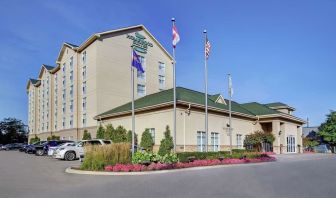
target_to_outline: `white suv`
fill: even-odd
[[[78,159],[84,156],[84,150],[83,146],[86,145],[103,145],[110,144],[113,142],[110,140],[94,139],[92,140],[85,140],[81,141],[77,144],[74,146],[67,146],[58,148],[55,153],[54,158],[59,159],[63,159],[68,161],[72,161],[73,160]]]

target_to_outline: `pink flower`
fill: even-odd
[[[107,171],[113,171],[113,166],[112,165],[108,165],[106,166],[105,166],[104,170]]]

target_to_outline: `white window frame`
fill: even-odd
[[[137,92],[138,96],[145,96],[146,94],[146,85],[142,84],[137,84]],[[139,89],[139,87],[143,87],[143,89]],[[141,92],[138,91],[141,90]]]
[[[236,134],[236,144],[238,149],[242,149],[243,147],[242,138],[243,140],[243,135],[241,134]]]
[[[212,150],[215,152],[220,151],[220,134],[217,132],[211,132],[211,142]]]
[[[206,133],[203,131],[197,131],[197,151],[201,152],[205,152],[206,151],[207,139]],[[200,142],[199,140],[200,138]]]

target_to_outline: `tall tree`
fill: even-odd
[[[166,131],[164,133],[164,137],[165,135],[164,139],[161,140],[159,149],[158,154],[162,156],[163,156],[170,153],[173,148],[174,148],[174,144],[172,136],[170,134],[170,130],[168,124],[166,127]]]
[[[327,117],[325,122],[320,125],[318,135],[322,137],[324,141],[328,143],[333,146],[336,146],[336,111],[330,111],[330,113],[325,117]]]
[[[122,126],[118,126],[113,132],[112,138],[112,142],[116,143],[125,142],[127,141],[127,130]]]
[[[5,118],[0,122],[0,126],[1,140],[2,142],[0,143],[6,143],[23,142],[27,142],[27,133],[26,126],[21,120],[14,118]]]
[[[142,134],[140,145],[142,147],[147,151],[152,151],[153,149],[154,142],[151,134],[149,131],[149,129],[146,129]]]
[[[105,137],[104,138],[105,134],[105,129],[104,128],[100,123],[98,130],[97,128],[96,138],[99,139],[104,139]]]
[[[132,144],[132,132],[130,129],[127,134],[127,142],[131,144]],[[137,145],[138,145],[138,136],[135,132],[134,137],[134,144]]]
[[[85,129],[83,134],[83,138],[81,139],[86,140],[91,140],[91,134]]]

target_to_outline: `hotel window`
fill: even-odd
[[[73,85],[71,85],[70,88],[70,97],[73,98]]]
[[[73,71],[70,71],[70,76],[69,79],[70,77],[70,82],[73,83]]]
[[[165,64],[161,62],[159,62],[159,73],[161,74],[165,74]]]
[[[72,71],[73,67],[73,57],[71,57],[70,60],[70,68]]]
[[[203,131],[197,131],[197,151],[204,152],[206,147],[207,141],[206,137],[206,133]]]
[[[62,97],[64,101],[66,97],[66,90],[64,88],[62,91]]]
[[[83,94],[86,94],[86,81],[83,82],[82,90]]]
[[[70,112],[73,112],[73,100],[71,100],[70,103]]]
[[[65,127],[65,117],[63,117],[62,120],[62,126],[64,130]]]
[[[82,100],[82,107],[83,111],[86,111],[86,98],[85,96]]]
[[[66,112],[65,107],[66,109],[66,103],[63,103],[62,108],[62,112],[65,113]]]
[[[64,75],[65,75],[66,65],[66,63],[64,63],[62,68],[63,74]]]
[[[236,138],[237,148],[241,149],[242,147],[242,134],[236,134]]]
[[[211,132],[211,143],[213,151],[219,151],[219,133],[213,132]]]
[[[86,120],[86,115],[85,112],[82,116],[82,122],[84,128],[86,126],[87,118]]]
[[[137,90],[138,96],[144,96],[146,93],[146,86],[141,84],[138,84],[137,86]]]
[[[85,50],[82,55],[82,61],[83,65],[85,65],[87,60],[87,54]]]
[[[165,76],[161,75],[159,75],[159,86],[160,90],[164,89],[165,87]]]
[[[155,143],[155,128],[150,128],[148,129],[152,137],[154,145]]]
[[[69,125],[71,129],[73,126],[73,115],[71,115],[70,118]]]
[[[86,70],[86,66],[83,66],[82,71],[82,78],[85,79],[86,79],[86,74],[87,74]]]
[[[137,78],[140,80],[145,81],[146,79],[146,72],[143,73],[139,71],[137,71]],[[146,61],[144,57],[140,56],[139,55],[141,63],[144,70],[146,71]]]
[[[65,86],[65,80],[66,80],[64,75],[62,78],[62,85]]]

